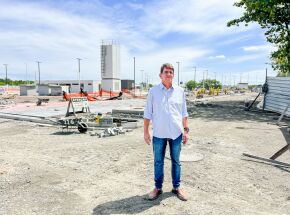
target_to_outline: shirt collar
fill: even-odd
[[[162,81],[159,85],[159,87],[162,91],[162,89],[166,89],[167,91],[167,88],[163,85]],[[175,85],[173,83],[171,88],[168,89],[174,89],[175,87]]]

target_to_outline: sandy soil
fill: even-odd
[[[284,129],[274,124],[276,115],[257,112],[244,112],[243,107],[244,96],[229,96],[214,99],[207,105],[189,106],[190,118],[190,140],[187,146],[183,146],[183,152],[189,153],[199,153],[204,155],[204,159],[197,162],[182,162],[182,185],[189,195],[189,201],[181,202],[171,192],[170,160],[165,159],[165,171],[164,194],[158,200],[151,202],[146,200],[147,194],[153,187],[153,167],[152,146],[147,146],[143,141],[142,127],[124,135],[100,139],[88,134],[80,134],[74,131],[63,134],[59,128],[51,127],[40,127],[32,123],[23,122],[0,119],[1,146],[0,151],[0,214],[180,214],[290,214],[290,169],[266,164],[259,161],[248,159],[242,156],[244,152],[267,158],[289,142],[289,136]],[[276,160],[290,163],[290,153],[288,151]]]

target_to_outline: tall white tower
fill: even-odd
[[[121,90],[120,69],[121,71],[120,62],[120,46],[118,43],[111,41],[113,42],[106,43],[102,40],[101,49],[101,75],[102,79],[101,84],[102,89],[105,90],[115,92],[120,92]]]

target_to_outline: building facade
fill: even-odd
[[[116,92],[120,92],[121,90],[120,69],[121,71],[120,60],[120,45],[112,42],[107,44],[103,43],[102,41],[101,48],[101,76],[102,80],[101,83],[101,87],[103,90]]]

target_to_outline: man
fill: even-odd
[[[154,173],[155,187],[152,192],[149,193],[149,200],[156,200],[162,193],[162,187],[164,176],[164,160],[167,142],[169,143],[170,152],[172,167],[171,166],[172,183],[173,187],[172,191],[180,200],[187,201],[187,195],[180,187],[181,166],[179,160],[181,148],[181,143],[186,144],[188,137],[188,115],[186,105],[185,96],[183,88],[173,85],[174,69],[171,64],[166,63],[162,65],[159,76],[161,80],[160,84],[150,89],[147,99],[147,103],[144,112],[144,140],[150,146],[151,140],[149,129],[150,119],[153,123],[153,137],[152,141],[153,143],[154,165]]]

